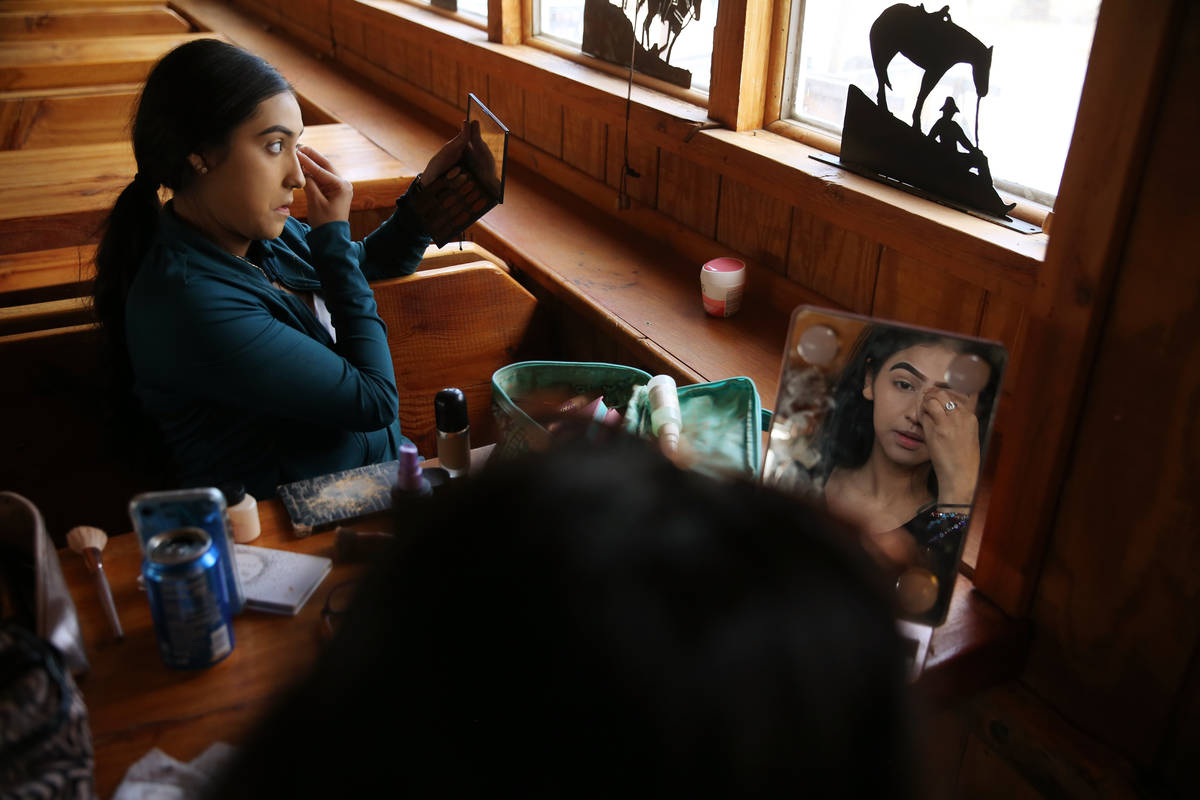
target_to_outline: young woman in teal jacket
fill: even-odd
[[[298,142],[304,126],[293,89],[274,68],[256,56],[215,39],[190,42],[165,55],[148,77],[131,131],[138,174],[116,201],[96,257],[95,308],[102,324],[117,388],[157,424],[179,487],[241,482],[253,496],[272,497],[278,484],[396,458],[402,438],[398,420],[398,396],[386,335],[368,281],[413,273],[429,241],[406,193],[391,218],[361,242],[351,241],[348,220],[353,189],[324,156]],[[422,176],[429,182],[457,162],[471,140],[466,126],[432,158]],[[298,191],[305,193],[308,225],[289,216]],[[160,205],[160,186],[173,197]]]

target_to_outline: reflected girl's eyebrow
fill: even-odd
[[[922,382],[927,382],[928,378],[913,366],[907,362],[898,362],[888,371],[899,369],[903,369],[911,373]],[[950,388],[948,383],[943,381],[933,384],[938,388]]]
[[[273,125],[259,132],[257,136],[261,137],[273,133],[281,133],[289,137],[293,137],[297,135],[294,132],[287,128],[281,125]]]
[[[908,371],[923,382],[928,380],[924,374],[907,362],[898,362],[892,366],[889,371],[901,369]]]

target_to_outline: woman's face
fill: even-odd
[[[951,391],[945,380],[947,369],[959,354],[947,345],[936,343],[918,344],[890,355],[875,375],[867,374],[862,396],[873,403],[873,421],[877,445],[890,460],[899,465],[915,467],[928,462],[930,457],[921,420],[921,403],[930,391],[941,390],[943,394]],[[965,411],[974,415],[978,402],[978,394],[966,395],[953,391],[953,396]]]
[[[193,222],[224,248],[236,254],[244,254],[249,242],[259,239],[271,239],[281,235],[294,198],[294,190],[304,187],[305,181],[297,156],[296,148],[303,124],[298,102],[290,92],[283,92],[262,101],[252,115],[232,131],[227,148],[223,152],[192,155],[193,164],[199,159],[209,171],[199,175],[187,192],[187,205]]]

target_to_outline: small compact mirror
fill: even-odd
[[[863,544],[893,578],[900,618],[934,627],[946,619],[1007,356],[1001,344],[941,331],[886,322],[802,305],[792,314],[763,474],[763,483],[812,498],[861,531]]]
[[[507,146],[509,130],[473,93],[468,93],[467,122],[478,120],[480,128],[480,135],[490,158],[472,158],[469,163],[469,168],[482,188],[489,194],[495,204],[503,203]]]

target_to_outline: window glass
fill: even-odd
[[[487,18],[487,0],[421,0],[437,8],[449,11],[456,11],[465,15],[476,17],[486,22]]]
[[[487,0],[457,0],[458,11],[466,15],[477,17],[485,21],[487,20],[488,8]]]
[[[976,95],[971,65],[960,62],[949,69],[929,95],[922,109],[921,130],[928,132],[946,96],[956,96],[963,111],[955,118],[970,139],[986,153],[996,185],[1003,189],[1051,205],[1057,192],[1075,121],[1100,0],[957,0],[948,8],[953,22],[994,48],[987,96],[981,101],[976,131]],[[870,51],[869,32],[873,21],[896,0],[804,0],[795,4],[784,116],[835,133],[841,133],[848,85],[854,84],[875,102],[878,87]],[[911,120],[924,71],[899,53],[888,67],[887,108],[901,120]],[[934,13],[944,4],[935,0],[924,7]]]
[[[661,57],[673,66],[689,70],[692,75],[691,89],[708,92],[710,81],[713,35],[719,0],[606,0],[612,5],[622,10],[631,21],[639,42],[645,44],[648,50],[661,52]],[[582,45],[585,0],[534,0],[534,34],[577,48]],[[656,12],[656,19],[648,26],[644,26],[647,15]],[[675,26],[664,23],[662,19],[675,20]]]

